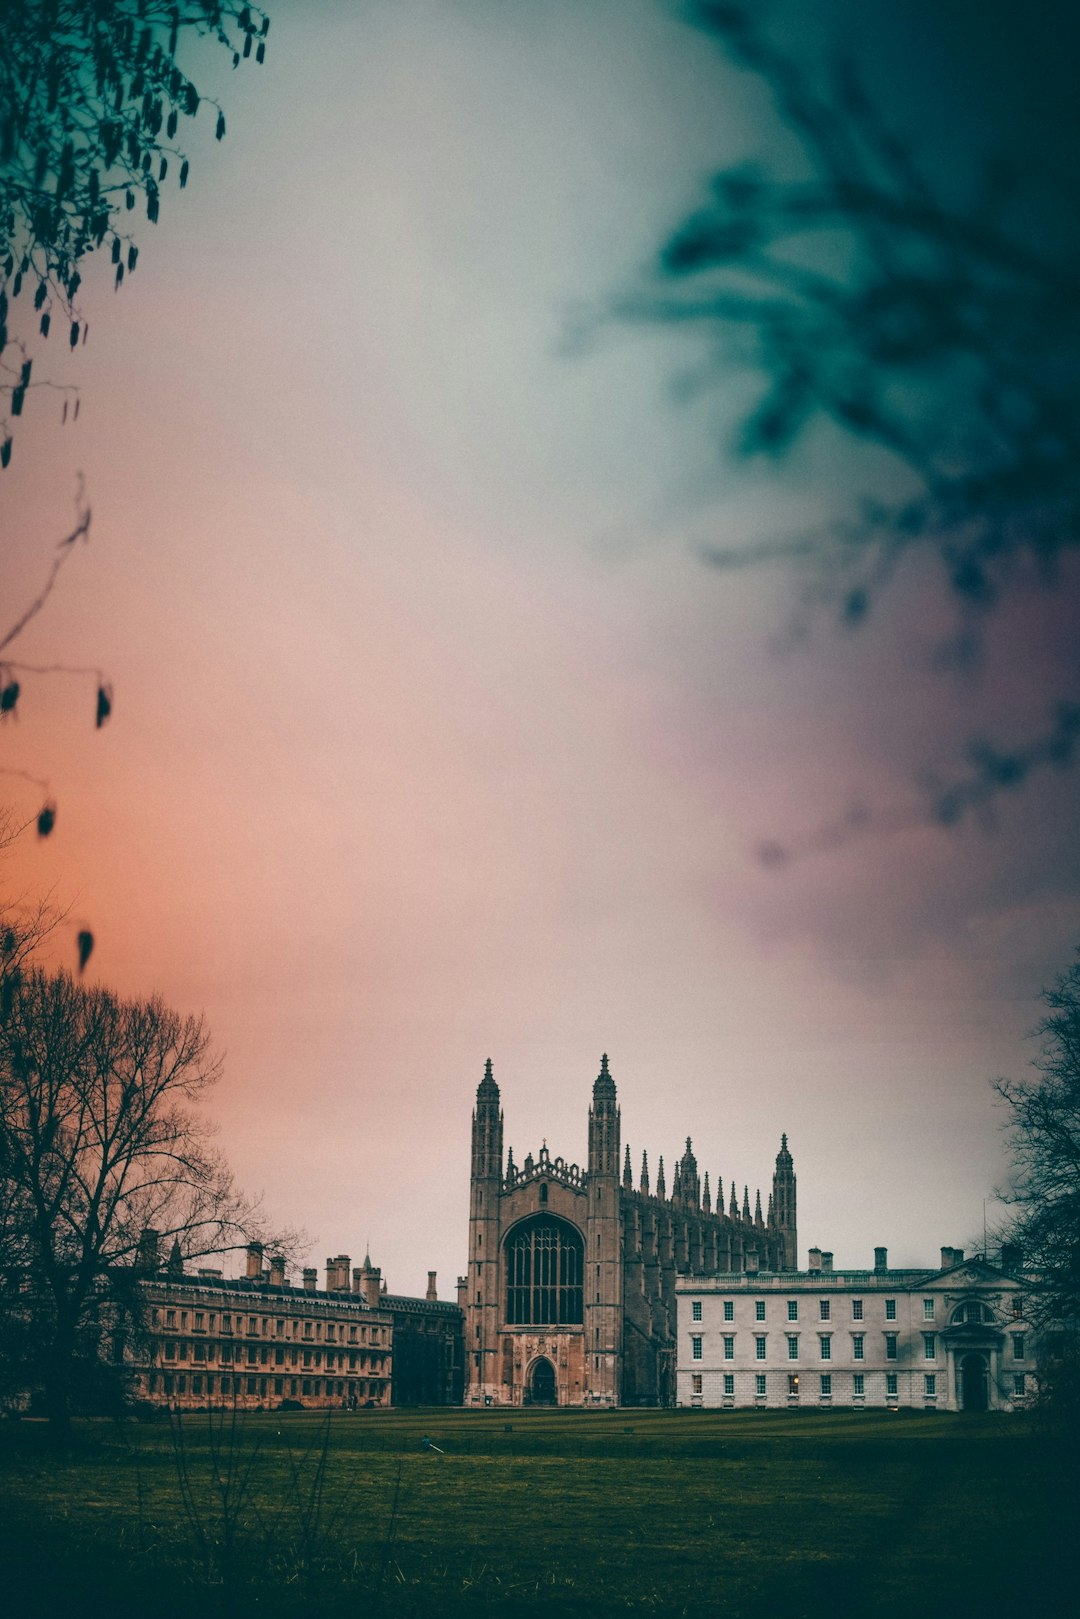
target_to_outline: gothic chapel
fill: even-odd
[[[504,1162],[501,1096],[488,1059],[473,1113],[468,1270],[458,1287],[466,1310],[467,1404],[662,1405],[673,1403],[675,1392],[676,1275],[797,1269],[796,1180],[786,1138],[782,1137],[765,1218],[758,1192],[753,1213],[746,1187],[740,1208],[734,1180],[726,1213],[718,1177],[714,1205],[707,1172],[702,1186],[689,1137],[667,1194],[662,1157],[652,1190],[645,1154],[636,1187],[627,1146],[620,1173],[620,1112],[606,1054],[595,1082],[588,1116],[588,1168],[549,1155],[546,1145],[516,1168],[511,1149]]]

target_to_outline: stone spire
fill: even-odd
[[[647,1151],[643,1150],[641,1171],[640,1188],[641,1192],[647,1196],[650,1194],[650,1185],[647,1155]]]
[[[708,1171],[705,1171],[702,1200],[703,1211],[707,1214],[711,1214],[712,1208],[712,1204]]]
[[[700,1184],[696,1159],[693,1153],[691,1139],[688,1135],[684,1154],[679,1166],[679,1179],[680,1195],[683,1202],[692,1207],[698,1207],[700,1203]]]
[[[773,1221],[775,1228],[783,1235],[784,1247],[783,1261],[785,1269],[797,1270],[796,1178],[786,1133],[782,1135],[780,1151],[777,1156],[772,1189]]]
[[[663,1159],[662,1154],[658,1162],[658,1166],[656,1192],[656,1196],[660,1199],[666,1199],[666,1190]]]
[[[503,1117],[501,1109],[499,1088],[493,1077],[492,1063],[489,1057],[485,1064],[484,1075],[477,1089],[476,1104],[472,1119],[472,1179],[501,1178],[503,1173]]]
[[[737,1197],[735,1184],[732,1178],[729,1211],[729,1217],[733,1220],[737,1220],[739,1216]]]
[[[594,1083],[592,1105],[589,1112],[589,1145],[588,1172],[590,1177],[607,1176],[617,1179],[620,1165],[619,1158],[620,1117],[615,1084],[608,1068],[608,1058],[606,1053],[602,1055],[600,1071]]]
[[[745,1223],[749,1224],[751,1219],[750,1207],[748,1193],[748,1187],[744,1185],[744,1194],[742,1212],[742,1218]]]
[[[627,1143],[625,1150],[623,1172],[623,1186],[625,1190],[633,1190],[633,1182],[630,1149]]]
[[[756,1193],[756,1197],[754,1219],[755,1226],[762,1229],[764,1224],[762,1214],[761,1193],[759,1188]]]

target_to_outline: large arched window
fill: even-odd
[[[583,1319],[583,1241],[576,1229],[567,1222],[550,1215],[531,1217],[512,1229],[505,1243],[506,1287],[506,1321],[512,1325],[545,1325],[580,1324]]]

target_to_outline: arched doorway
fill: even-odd
[[[962,1407],[965,1412],[979,1412],[986,1411],[988,1407],[988,1386],[987,1363],[983,1354],[969,1353],[961,1361],[961,1397]]]
[[[547,1358],[541,1356],[534,1363],[530,1371],[527,1389],[527,1403],[534,1405],[557,1405],[557,1388],[555,1368]]]

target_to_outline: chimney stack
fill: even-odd
[[[874,1250],[874,1268],[875,1272],[882,1272],[887,1271],[888,1267],[887,1260],[887,1248],[883,1246],[877,1246]]]
[[[822,1272],[831,1274],[833,1271],[833,1251],[822,1251],[821,1258],[821,1266]]]
[[[250,1280],[257,1280],[262,1277],[263,1245],[258,1242],[252,1242],[247,1246],[246,1267],[246,1278]]]
[[[432,1301],[437,1300],[436,1276],[436,1271],[428,1271],[428,1277],[427,1290],[425,1296],[427,1300]]]
[[[819,1247],[814,1246],[808,1250],[808,1268],[810,1272],[820,1272],[822,1268],[822,1252]]]
[[[302,1274],[304,1291],[310,1293],[315,1293],[317,1286],[317,1270],[314,1266],[309,1268],[304,1268]]]
[[[459,1276],[456,1280],[456,1289],[457,1303],[460,1309],[464,1309],[467,1304],[468,1279],[464,1276]]]
[[[159,1250],[160,1234],[155,1228],[145,1227],[139,1239],[136,1262],[139,1269],[148,1273],[156,1272],[160,1265],[160,1254]]]
[[[277,1253],[270,1258],[270,1282],[272,1286],[280,1288],[285,1286],[285,1257]]]

